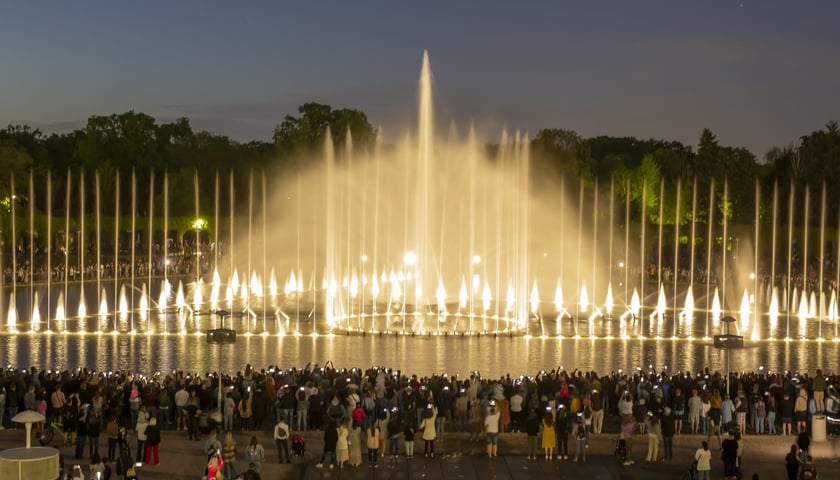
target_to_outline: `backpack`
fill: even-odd
[[[366,398],[362,401],[362,405],[364,408],[365,413],[369,415],[373,413],[375,406],[374,400],[369,397],[364,397]]]
[[[814,480],[818,478],[816,471],[816,468],[812,465],[804,465],[801,478],[804,480]]]
[[[327,415],[332,419],[337,420],[335,419],[340,419],[343,415],[343,413],[340,405],[336,404],[331,404],[327,411]]]

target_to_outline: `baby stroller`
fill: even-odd
[[[615,460],[616,458],[617,463],[624,463],[627,459],[627,450],[626,446],[625,439],[621,438],[617,438],[614,454]]]
[[[291,446],[292,454],[297,457],[303,457],[305,454],[305,442],[301,435],[297,434],[293,434],[291,437]]]

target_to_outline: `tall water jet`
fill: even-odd
[[[747,332],[750,324],[751,316],[751,309],[749,300],[749,296],[747,290],[745,289],[742,296],[739,313],[741,318],[741,329],[745,332]]]
[[[685,299],[684,308],[681,314],[688,332],[688,337],[692,337],[691,330],[691,326],[693,322],[694,314],[694,300],[693,291],[690,285],[687,291]],[[674,331],[674,336],[676,336],[678,332]]]
[[[9,300],[9,304],[7,315],[7,327],[11,333],[17,333],[17,311],[15,299],[15,294],[11,292]]]
[[[589,297],[587,291],[586,282],[581,285],[579,304],[580,313],[585,314],[588,312],[589,306]]]
[[[87,309],[85,300],[84,289],[84,282],[80,286],[80,299],[78,307],[79,329],[79,333],[86,333],[86,325]],[[84,269],[81,270],[84,271]]]
[[[126,293],[125,284],[120,287],[118,298],[119,298],[118,311],[118,315],[121,320],[125,320],[129,314],[129,310],[128,299]]]
[[[744,289],[741,301],[739,310],[741,314],[741,330],[745,332],[749,330],[751,316],[750,314],[751,310],[750,305],[748,289]]]
[[[809,307],[807,293],[803,287],[803,290],[800,299],[798,312],[799,326],[799,337],[801,338],[805,336],[807,327],[807,322],[809,315]]]
[[[41,317],[40,312],[37,291],[34,294],[33,306],[30,323],[30,332],[34,333],[41,330]]]
[[[713,326],[716,327],[719,323],[723,312],[718,290],[717,287],[715,288],[710,313],[711,311],[711,321]],[[708,338],[710,333],[709,330],[709,325],[707,320],[706,332],[705,337]]]
[[[659,337],[661,336],[661,331],[664,320],[665,315],[667,311],[667,302],[665,293],[664,284],[660,284],[660,286],[656,308],[654,313],[657,319],[656,326],[656,336]]]
[[[56,307],[55,320],[58,328],[60,328],[61,333],[67,333],[66,316],[66,312],[64,302],[64,296],[63,292],[59,292],[58,298],[56,303]]]
[[[144,282],[141,287],[141,294],[139,304],[139,315],[141,322],[146,322],[148,317],[149,309],[149,301],[147,293],[146,285]],[[135,331],[135,326],[132,319],[131,331]]]
[[[103,288],[100,294],[100,299],[98,311],[98,320],[97,333],[103,333],[107,325],[109,314],[108,304],[106,297],[106,293]]]
[[[775,333],[778,327],[778,320],[780,311],[779,308],[778,291],[778,287],[773,287],[772,292],[769,308],[768,314],[769,322],[769,339],[775,339]]]

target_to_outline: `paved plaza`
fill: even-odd
[[[680,479],[684,473],[701,441],[701,436],[683,435],[675,437],[675,457],[673,462],[645,462],[646,437],[636,437],[634,451],[636,463],[628,467],[618,464],[613,457],[616,434],[610,433],[592,436],[585,464],[572,462],[574,447],[571,441],[570,461],[546,461],[543,454],[536,460],[527,460],[525,455],[526,439],[524,434],[502,433],[500,443],[500,457],[492,461],[485,456],[483,444],[467,441],[467,433],[447,433],[445,442],[435,444],[437,454],[434,459],[422,458],[422,441],[417,440],[414,459],[408,460],[404,457],[381,459],[376,470],[368,469],[365,452],[362,467],[337,469],[315,467],[322,451],[322,433],[308,431],[304,436],[307,446],[306,459],[292,464],[276,464],[276,450],[268,430],[255,433],[266,450],[267,462],[262,465],[262,479],[359,479],[366,478],[389,479],[457,479],[461,480],[565,478],[618,479]],[[185,433],[166,429],[162,434],[160,466],[143,466],[138,473],[140,479],[201,479],[206,458],[202,451],[203,441],[188,441]],[[746,435],[744,446],[744,469],[747,479],[757,472],[763,480],[783,478],[784,457],[796,437]],[[840,478],[840,446],[835,436],[826,441],[812,443],[812,453],[823,479]],[[7,429],[0,432],[0,449],[23,446],[23,429]],[[238,447],[237,471],[241,473],[245,469],[244,450],[253,432],[236,433]],[[89,459],[73,462],[73,447],[61,447],[61,454],[67,468],[78,462],[86,472]],[[722,478],[722,465],[713,439],[713,478]],[[100,452],[107,451],[106,440],[102,436]]]

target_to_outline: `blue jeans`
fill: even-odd
[[[388,440],[387,452],[393,456],[397,456],[399,451],[399,441],[403,434],[404,433],[399,433],[389,437]]]
[[[673,436],[663,436],[664,450],[664,459],[669,460],[673,458]]]
[[[308,410],[298,410],[297,415],[297,431],[304,431],[308,430]]]
[[[698,470],[696,475],[695,480],[709,480],[710,478],[710,471],[707,470],[701,471]]]
[[[280,418],[284,419],[287,425],[293,425],[293,417],[294,409],[289,409],[282,408],[278,410],[278,422]]]
[[[160,419],[160,423],[163,424],[171,424],[170,409],[170,407],[163,407],[159,408]]]
[[[756,434],[760,434],[764,433],[764,422],[765,418],[763,417],[759,417],[755,416],[753,420],[754,420],[754,429]]]
[[[775,424],[776,416],[776,412],[772,411],[767,412],[768,433],[771,434],[775,434],[776,432]]]
[[[436,438],[441,439],[443,438],[445,422],[446,418],[445,416],[440,415],[435,418]]]
[[[236,477],[235,465],[233,461],[227,461],[229,462],[224,462],[223,466],[223,470],[224,478],[228,479],[232,479]]]

